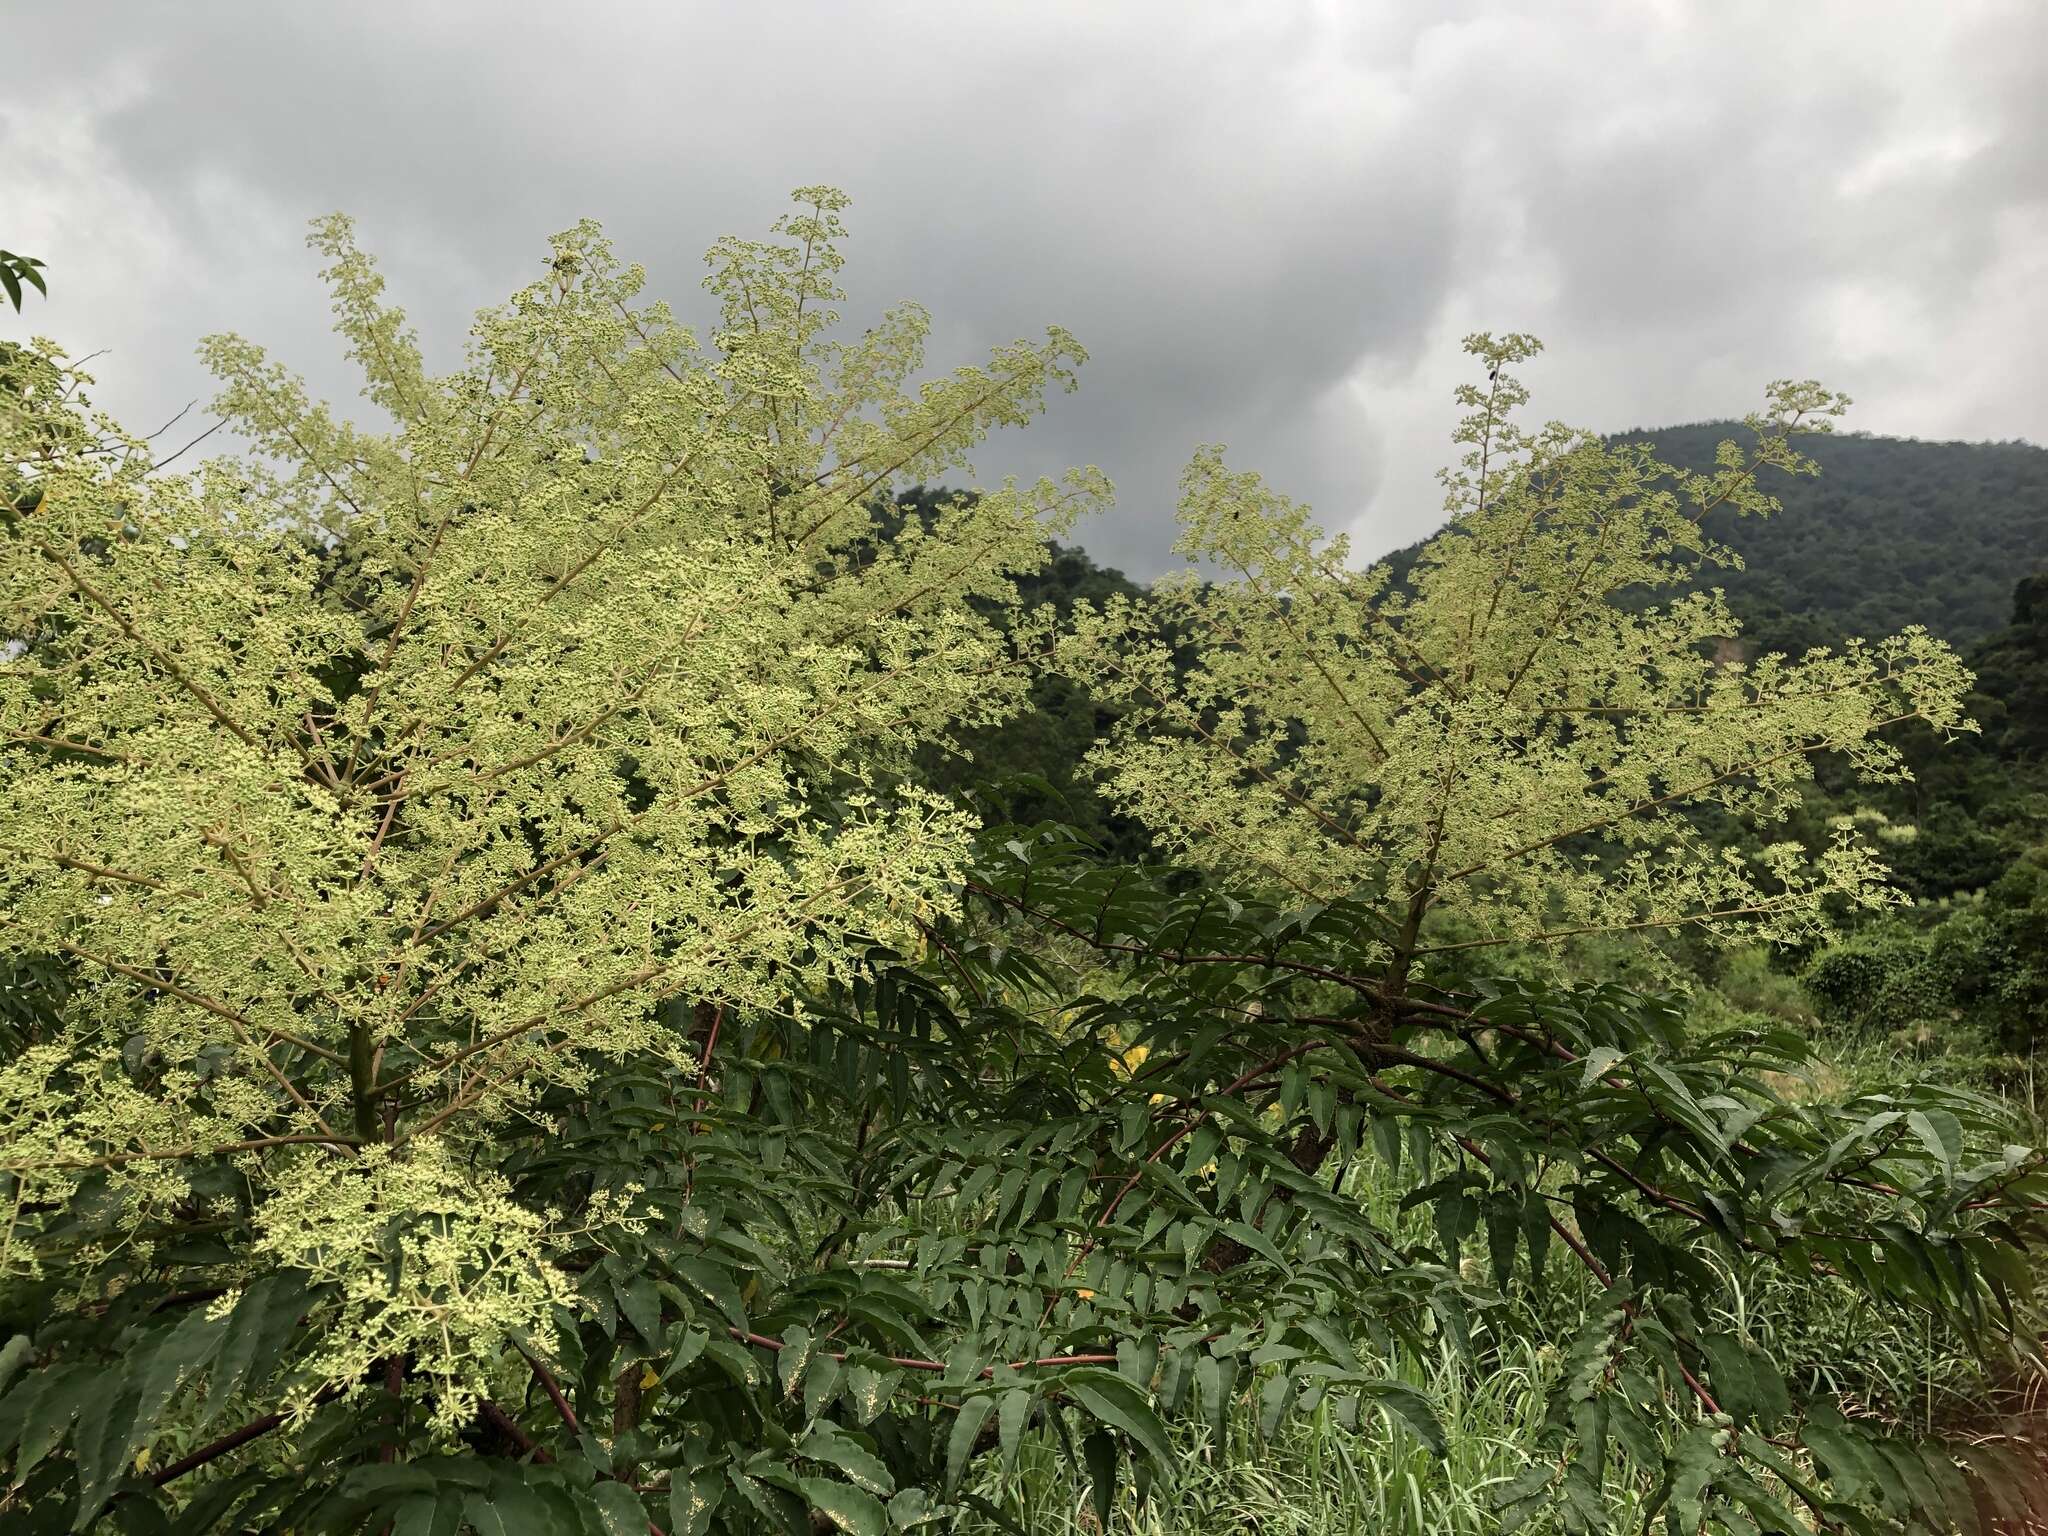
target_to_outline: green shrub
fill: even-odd
[[[1828,1025],[1869,1033],[1896,1031],[1928,1015],[1941,1002],[1927,986],[1924,970],[1926,956],[1924,939],[1896,924],[1877,925],[1822,950],[1807,967],[1801,979],[1820,1019]]]

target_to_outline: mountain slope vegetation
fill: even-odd
[[[1916,623],[1965,648],[2003,627],[2010,616],[2013,581],[2048,558],[2048,450],[2028,444],[1943,442],[1845,433],[1817,438],[1808,455],[1819,467],[1818,477],[1780,479],[1771,488],[1784,510],[1766,519],[1710,514],[1705,531],[1742,554],[1745,569],[1715,571],[1706,585],[1718,585],[1761,647],[1794,653],[1849,636],[1876,635]],[[1717,444],[1734,434],[1734,422],[1708,422],[1617,434],[1617,441],[1648,441],[1658,457],[1688,470],[1711,469]]]

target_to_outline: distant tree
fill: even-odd
[[[2011,764],[2048,765],[2048,567],[2021,578],[2013,589],[2010,625],[1987,638],[1970,659],[1978,675],[1977,689],[1983,697],[1987,749]]]
[[[2048,1009],[2048,848],[2035,848],[2010,862],[1980,893],[1942,908],[1942,920],[1919,934],[1894,924],[1822,949],[1805,971],[1805,986],[1827,1022],[1858,1031],[1917,1035],[1930,1049],[1968,1049],[1982,1041],[2014,1054],[2018,1067],[2030,1066]]]
[[[1902,884],[1920,898],[1937,898],[1984,888],[2017,858],[2048,836],[2048,731],[2040,724],[2048,715],[2047,576],[2037,573],[2021,578],[2013,590],[2013,622],[1970,649],[1967,659],[1976,679],[1964,705],[1982,732],[1947,748],[1924,729],[1896,728],[1888,733],[1901,752],[1911,777],[1870,791],[1852,783],[1846,773],[1824,767],[1822,784],[1838,804],[1852,808],[1867,803],[1905,825],[1912,836],[1897,845],[1892,860]]]

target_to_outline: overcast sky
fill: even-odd
[[[931,363],[945,369],[1058,322],[1090,349],[1080,391],[975,456],[983,481],[1095,462],[1118,484],[1118,509],[1078,534],[1096,556],[1148,577],[1167,565],[1177,475],[1194,445],[1218,441],[1372,556],[1434,527],[1466,331],[1533,330],[1550,350],[1525,370],[1537,416],[1607,430],[1741,414],[1773,378],[1814,376],[1856,398],[1849,427],[1928,438],[2048,440],[2048,6],[2036,0],[1528,3],[862,2],[153,4],[0,0],[0,246],[46,259],[52,298],[0,316],[0,335],[50,334],[77,353],[102,348],[100,400],[141,431],[210,389],[191,352],[201,334],[231,328],[263,344],[339,404],[357,405],[303,236],[312,215],[350,211],[439,364],[454,367],[471,314],[537,274],[551,232],[592,215],[684,314],[707,314],[701,253],[722,232],[763,235],[795,186],[824,181],[849,191],[848,321],[910,297],[934,311]]]

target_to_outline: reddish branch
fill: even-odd
[[[704,1106],[703,1094],[706,1088],[708,1077],[722,1024],[724,1009],[722,1005],[710,1005],[699,1003],[699,1010],[709,1012],[709,1020],[696,1087],[698,1096],[693,1107],[693,1112],[700,1112]]]
[[[481,1416],[525,1454],[541,1465],[551,1463],[554,1459],[551,1453],[532,1438],[505,1409],[493,1401],[485,1399],[478,1405]]]
[[[579,1435],[581,1431],[580,1423],[552,1373],[543,1362],[531,1354],[527,1354],[526,1358],[533,1374],[548,1395],[564,1424],[572,1435]]]
[[[160,1487],[219,1458],[280,1426],[288,1416],[283,1410],[261,1416],[220,1438],[159,1469],[150,1477],[153,1484]],[[339,1394],[339,1387],[321,1390],[312,1400],[316,1406]]]
[[[536,1357],[522,1351],[535,1377],[543,1387],[570,1434],[576,1436],[581,1434],[581,1427],[559,1384],[544,1363]],[[649,1536],[668,1536],[661,1527],[650,1520],[646,1522]],[[610,1480],[621,1481],[601,1473]],[[521,1434],[514,1425],[515,1434]],[[633,1487],[629,1481],[624,1486]]]
[[[284,1422],[286,1415],[281,1411],[267,1414],[253,1420],[227,1435],[165,1466],[152,1475],[152,1482],[157,1486],[162,1486],[187,1473],[207,1464],[274,1429]]]

